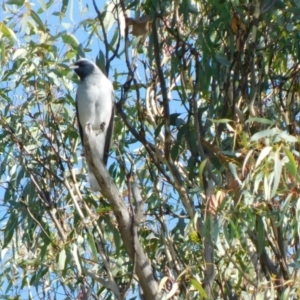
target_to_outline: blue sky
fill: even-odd
[[[56,15],[52,15],[61,9],[62,5],[62,1],[57,1],[47,10],[38,14],[41,19],[51,31],[53,35],[56,33],[66,30],[76,38],[78,42],[85,45],[88,39],[87,32],[77,25],[82,21],[88,19],[93,19],[97,18],[97,15],[92,4],[92,1],[86,1],[68,0],[68,8],[64,17],[61,19]],[[115,59],[112,63],[108,78],[113,79],[113,75],[116,69],[118,73],[124,71],[125,75],[122,77],[118,77],[119,83],[120,85],[124,83],[126,79],[127,69],[126,64],[123,57],[120,59]],[[102,41],[99,39],[94,39],[93,44],[89,47],[92,51],[86,53],[86,57],[94,60],[99,53],[99,51],[104,49]],[[42,0],[34,0],[31,4],[35,11],[38,12],[40,8],[45,6],[45,2]],[[21,295],[22,299],[29,299],[29,291],[25,288],[24,288]],[[57,43],[57,45],[60,49],[62,54],[65,53],[67,46],[62,43]],[[96,1],[100,10],[105,5],[105,1],[101,0],[102,1]],[[139,76],[144,79],[144,70],[138,66]],[[179,105],[171,108],[173,112],[180,111]],[[34,298],[38,298],[34,287],[31,291]],[[4,190],[0,188],[0,197],[3,197]],[[64,297],[57,294],[57,299],[63,299]],[[112,37],[113,30],[111,30],[108,39]],[[64,295],[63,290],[61,295]],[[136,144],[132,146],[135,148]],[[74,96],[75,94],[75,88],[74,90]],[[2,288],[6,288],[3,285]]]
[[[62,1],[57,1],[46,11],[39,13],[38,12],[41,7],[45,7],[46,1],[40,0],[36,0],[29,2],[36,13],[37,12],[40,18],[46,26],[50,29],[52,34],[54,35],[59,32],[65,30],[74,35],[79,42],[85,44],[87,40],[86,32],[82,28],[78,27],[78,23],[83,20],[90,18],[96,18],[96,13],[92,5],[92,1],[84,1],[70,0],[64,2],[68,2],[68,7],[65,16],[62,20],[57,16],[52,14],[60,10],[62,6]],[[33,299],[42,299],[43,297],[41,293],[37,294],[35,287],[29,289],[25,286],[21,291],[19,282],[15,287],[13,286],[9,289],[11,297],[15,297],[16,295],[20,295],[21,299],[29,299],[33,296]],[[102,47],[102,42],[99,40],[90,47],[92,51],[86,54],[86,57],[94,60]],[[2,253],[4,260],[0,261],[0,267],[3,272],[7,266],[5,263],[6,259],[11,255],[10,251],[3,251]],[[112,77],[114,68],[122,68],[126,66],[121,61],[112,64],[112,70],[109,72]],[[1,296],[8,287],[8,282],[1,282],[0,300]],[[0,21],[10,15],[12,13],[4,12],[1,7],[0,12]],[[65,299],[65,293],[62,289],[60,289],[61,295],[58,293],[55,295],[56,299]],[[63,54],[67,47],[61,42],[58,46]],[[106,2],[101,0],[96,1],[100,10]],[[0,199],[4,198],[5,189],[0,186]],[[1,207],[0,218],[2,218],[6,211],[4,207]],[[21,42],[15,48],[22,47]],[[5,221],[0,225],[5,226]],[[1,5],[7,1],[1,1]],[[16,11],[19,8],[15,7]]]

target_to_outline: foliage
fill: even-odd
[[[206,1],[109,1],[103,6],[71,0],[32,3],[21,0],[9,0],[2,3],[4,17],[0,24],[0,116],[1,226],[1,281],[3,299],[35,298],[50,299],[132,299],[142,297],[141,273],[135,273],[137,261],[126,246],[115,208],[106,196],[92,193],[86,184],[85,169],[74,111],[74,93],[78,80],[68,67],[79,56],[93,57],[114,83],[117,115],[109,168],[109,172],[123,198],[131,217],[132,232],[137,231],[139,241],[152,266],[152,276],[157,283],[157,289],[143,292],[146,299],[298,299],[300,283],[298,275],[299,261],[299,124],[299,25],[300,7],[297,1],[266,0]],[[143,217],[138,220],[137,213],[141,208]],[[133,241],[133,251],[139,246]],[[138,195],[144,199],[138,203]]]

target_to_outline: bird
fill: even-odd
[[[112,83],[97,66],[93,61],[85,58],[81,58],[74,63],[71,67],[80,79],[77,89],[76,98],[76,112],[82,145],[84,151],[84,139],[86,134],[88,133],[89,143],[103,163],[106,167],[108,158],[113,131],[114,113],[114,91]],[[97,191],[101,190],[93,173],[90,166],[87,162],[88,168],[88,175],[91,191]]]

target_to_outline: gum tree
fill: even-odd
[[[1,240],[1,277],[2,297],[54,299],[294,299],[299,295],[298,263],[299,249],[298,211],[299,187],[298,165],[299,161],[299,23],[300,7],[297,1],[184,1],[110,1],[106,3],[67,1],[31,2],[19,0],[9,0],[2,3],[3,17],[0,23],[0,41],[1,65],[0,102]],[[74,98],[77,78],[68,67],[73,61],[82,56],[94,59],[114,83],[116,112],[114,135],[108,171],[94,155],[86,140],[87,156],[83,158],[74,110]],[[101,193],[91,193],[85,178],[85,159],[89,160],[101,188]]]

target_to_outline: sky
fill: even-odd
[[[68,4],[68,8],[64,17],[61,22],[58,16],[52,14],[61,10],[63,0],[54,0],[54,2],[50,8],[41,13],[38,14],[40,18],[50,29],[53,35],[65,29],[70,33],[74,35],[78,42],[85,44],[88,38],[85,31],[82,28],[78,27],[78,23],[83,20],[90,18],[94,20],[97,16],[91,1],[65,0],[64,2]],[[21,291],[11,286],[11,297],[15,297],[18,293],[22,299],[29,299],[31,296],[34,299],[42,299],[43,297],[42,293],[37,294],[35,287],[27,288],[25,283],[25,287]],[[93,44],[91,48],[91,52],[85,54],[87,58],[94,60],[98,54],[100,49],[103,49],[102,42],[99,40]],[[48,1],[38,0],[32,0],[34,1],[27,0],[36,13],[40,8],[45,6]],[[5,250],[1,252],[0,269],[4,270],[3,266],[7,267],[4,259],[12,254]],[[126,65],[121,61],[114,61],[110,73],[112,77],[114,68],[123,69]],[[2,282],[0,285],[0,299],[4,299],[1,297],[8,286],[8,282]],[[12,13],[5,12],[0,6],[0,22],[9,15]],[[58,292],[55,296],[57,300],[65,299],[65,292],[61,289],[61,296]],[[96,0],[99,10],[105,5],[105,1],[101,0]],[[62,43],[57,43],[62,53],[66,51],[66,46]],[[0,187],[0,199],[3,199],[5,189]],[[0,213],[0,220],[3,216],[5,211],[2,206]],[[0,1],[1,6],[8,1],[5,0]],[[0,227],[5,226],[5,222],[2,222]],[[20,43],[17,47],[23,47]],[[18,6],[14,8],[18,11]]]
[[[97,16],[91,0],[84,0],[80,1],[76,0],[65,0],[64,2],[68,4],[68,8],[65,13],[65,17],[60,20],[60,18],[52,13],[54,13],[61,10],[62,4],[62,0],[54,0],[53,5],[48,9],[38,14],[40,18],[47,26],[51,31],[54,34],[65,30],[73,35],[79,43],[85,44],[89,38],[86,32],[78,25],[82,20],[89,19],[95,19]],[[125,61],[123,59],[115,59],[112,63],[109,75],[110,79],[113,79],[113,75],[116,69],[120,73],[124,69],[124,77],[118,77],[120,84],[124,83],[126,79],[127,69]],[[90,46],[91,52],[86,52],[86,57],[90,59],[95,60],[100,50],[104,50],[102,41],[98,39]],[[35,288],[29,289],[24,288],[21,295],[22,299],[28,299],[30,290],[34,299],[38,299]],[[37,13],[41,7],[45,7],[46,3],[42,0],[34,0],[29,2]],[[62,42],[57,44],[61,51],[61,54],[65,52],[67,46]],[[96,0],[99,10],[105,5],[105,1],[101,0]],[[139,76],[143,79],[143,69],[138,67]],[[171,108],[173,112],[177,112],[180,108],[175,106]],[[0,188],[0,198],[3,197],[4,190]],[[108,39],[111,40],[113,30],[111,30]],[[64,297],[56,294],[57,299],[63,299]],[[5,14],[0,9],[0,19],[2,18],[1,14]],[[64,295],[63,290],[61,295]],[[75,88],[74,90],[74,97],[75,95]],[[6,1],[2,1],[3,4]],[[0,217],[1,219],[1,212]]]

